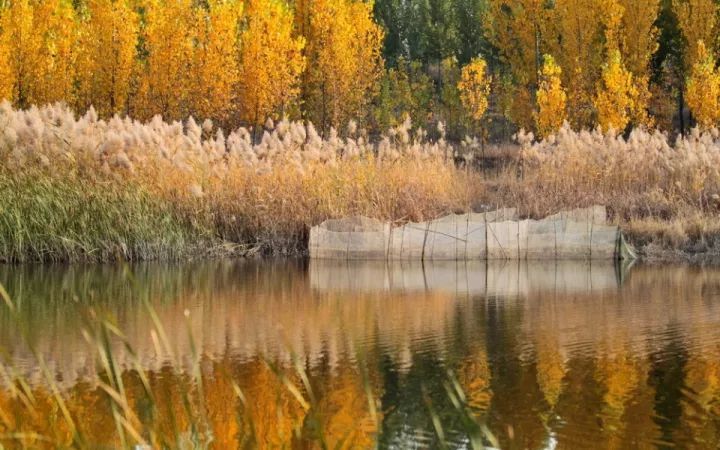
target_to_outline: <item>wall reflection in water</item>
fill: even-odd
[[[628,271],[611,264],[571,262],[384,263],[283,261],[277,262],[219,261],[179,265],[143,264],[122,269],[109,266],[0,267],[0,281],[17,301],[19,320],[4,309],[0,313],[0,346],[6,350],[5,366],[27,379],[39,406],[32,415],[6,390],[0,398],[0,430],[42,430],[60,440],[66,439],[51,400],[50,384],[58,386],[88,439],[101,445],[116,445],[115,426],[97,372],[101,362],[80,331],[93,328],[97,317],[108,318],[126,334],[132,353],[117,338],[109,343],[140,421],[170,433],[188,428],[193,419],[183,412],[182,393],[195,391],[188,373],[194,362],[190,334],[200,349],[205,407],[214,448],[236,448],[243,443],[264,448],[316,446],[319,429],[329,447],[437,446],[437,436],[430,411],[437,415],[450,446],[466,447],[468,428],[447,394],[448,379],[457,378],[474,418],[486,425],[503,448],[634,448],[670,446],[705,448],[720,445],[720,269],[680,267],[635,267]],[[301,386],[298,371],[307,373],[315,402],[304,406],[290,393],[278,373]],[[153,336],[154,324],[145,303],[156,312],[172,347],[165,350]],[[150,409],[137,369],[145,370],[154,395]],[[46,362],[53,384],[43,375],[37,356]],[[247,400],[244,405],[234,394],[235,381]],[[25,334],[30,345],[20,344],[19,335]]]

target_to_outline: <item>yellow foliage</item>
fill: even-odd
[[[148,0],[146,6],[145,23],[142,35],[147,56],[140,78],[140,90],[138,102],[138,117],[146,119],[156,114],[161,114],[169,118],[178,119],[184,116],[187,109],[187,104],[189,83],[195,81],[189,79],[188,74],[192,64],[193,50],[193,14],[190,0]]]
[[[536,126],[538,133],[541,137],[545,137],[556,132],[563,124],[567,118],[566,106],[567,100],[567,96],[561,82],[562,69],[555,62],[554,57],[545,54],[543,65],[540,74],[540,81],[539,88],[536,95],[538,110],[535,116]]]
[[[606,0],[605,8],[608,12],[605,19],[606,50],[608,54],[615,50],[619,50],[624,66],[632,74],[636,91],[633,107],[631,114],[631,120],[634,124],[650,126],[652,122],[648,114],[648,107],[651,97],[651,93],[649,87],[651,59],[658,47],[658,31],[654,24],[658,16],[660,5],[659,0]]]
[[[3,53],[9,62],[5,70],[10,73],[1,89],[7,93],[9,84],[12,83],[12,99],[20,105],[43,104],[64,100],[72,101],[73,96],[74,64],[77,30],[72,4],[66,1],[45,0],[37,2],[31,2],[27,0],[12,1],[4,13],[0,25],[2,31]]]
[[[47,0],[39,3],[35,7],[34,28],[33,33],[39,41],[38,55],[41,66],[36,68],[36,76],[31,85],[32,99],[33,103],[42,104],[60,101],[72,102],[76,51],[77,45],[77,29],[74,9],[70,1],[62,0]]]
[[[269,116],[274,118],[285,113],[286,107],[300,94],[300,78],[305,67],[305,61],[302,51],[305,45],[304,38],[293,36],[293,16],[285,4],[278,0],[249,0],[247,8],[247,27],[242,36],[242,46],[239,85],[240,105],[240,119],[253,125],[262,124]]]
[[[603,0],[557,0],[552,11],[551,29],[553,34],[548,39],[549,54],[554,54],[563,70],[562,82],[568,93],[568,114],[573,126],[577,128],[590,127],[594,125],[593,114],[593,99],[596,86],[601,74],[602,66],[602,42],[600,38],[604,23]]]
[[[369,102],[373,96],[377,81],[382,75],[383,62],[381,53],[383,40],[383,31],[372,19],[372,4],[355,0],[315,0],[306,8],[310,18],[298,17],[298,22],[307,24],[307,60],[308,67],[304,89],[305,100],[309,108],[310,118],[324,130],[329,126],[338,126],[353,118],[362,118]]]
[[[543,0],[489,0],[488,5],[488,12],[486,17],[488,40],[499,50],[501,59],[509,68],[512,76],[514,88],[512,97],[514,104],[512,117],[519,127],[531,128],[533,119],[529,112],[533,109],[531,92],[536,89],[538,82],[537,78],[538,66],[537,56],[548,25],[548,14]]]
[[[0,100],[12,100],[13,94],[13,88],[15,84],[14,73],[11,66],[10,52],[11,46],[11,40],[8,33],[2,33],[5,23],[9,22],[9,10],[0,10]]]
[[[609,56],[609,61],[603,66],[602,77],[595,100],[595,106],[597,110],[599,126],[604,130],[623,131],[631,121],[632,113],[635,108],[635,101],[637,94],[632,75],[624,66],[619,51],[614,49]]]
[[[79,87],[78,104],[81,109],[85,109],[92,105],[103,115],[110,115],[126,111],[131,78],[135,69],[139,19],[127,0],[87,0],[88,18],[83,24],[80,51],[78,59],[78,75]]]
[[[610,51],[618,50],[620,49],[623,37],[621,34],[621,29],[624,13],[625,11],[619,0],[604,0],[603,9],[605,10],[605,14],[603,18],[605,29],[606,48]]]
[[[487,64],[481,57],[476,57],[462,69],[460,81],[458,83],[458,88],[462,104],[474,121],[480,122],[488,106],[488,98],[490,91],[490,87],[491,79],[487,72]]]
[[[699,40],[708,43],[714,42],[717,22],[717,8],[715,0],[673,0],[672,5],[676,16],[678,20],[678,24],[686,43],[686,47],[684,55],[684,60],[686,71],[694,66],[696,62],[703,59],[703,55],[699,53],[699,48],[695,45]]]
[[[621,47],[622,56],[628,69],[637,80],[649,78],[650,66],[651,59],[659,47],[658,38],[659,33],[655,24],[660,8],[660,0],[619,0],[623,9],[622,26],[622,33],[623,41]]]
[[[189,96],[188,102],[191,114],[202,118],[225,119],[229,114],[233,105],[234,90],[239,80],[238,53],[238,25],[243,5],[234,0],[210,0],[207,6],[197,6],[194,11],[194,44],[190,75]],[[263,65],[263,60],[256,60],[256,64]]]
[[[697,60],[693,66],[687,84],[686,100],[698,124],[702,128],[710,128],[716,126],[720,120],[720,72],[715,68],[716,63],[715,59],[707,49],[702,41],[698,41],[696,52]]]

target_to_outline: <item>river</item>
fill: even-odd
[[[59,441],[68,437],[52,393],[61,396],[91,448],[119,446],[117,427],[106,393],[103,355],[110,355],[141,434],[149,433],[145,427],[184,437],[198,420],[213,448],[260,447],[329,448],[438,448],[443,441],[450,448],[492,447],[507,448],[717,448],[720,444],[720,269],[683,266],[650,266],[620,267],[608,263],[558,262],[377,263],[357,262],[216,260],[182,264],[152,263],[130,265],[0,266],[0,278],[16,308],[0,308],[0,347],[3,357],[0,391],[0,442],[13,449],[14,440],[1,438],[11,432],[32,431]],[[11,376],[23,380],[36,403],[32,414],[12,390]],[[185,391],[202,397],[202,408],[187,408]],[[123,331],[102,340],[105,329]],[[105,351],[97,351],[99,335]],[[98,327],[102,319],[112,327]]]

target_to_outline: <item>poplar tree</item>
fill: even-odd
[[[595,122],[593,100],[602,69],[603,60],[604,26],[603,18],[607,12],[602,7],[602,0],[557,0],[552,11],[552,34],[549,44],[550,53],[554,55],[562,68],[563,84],[567,90],[568,102],[568,116],[575,129],[593,127]]]
[[[701,48],[696,44],[700,41],[713,44],[717,30],[717,6],[715,0],[673,0],[672,5],[678,21],[678,25],[684,38],[683,49],[683,59],[686,70],[690,70],[695,64],[699,60],[704,56],[699,53]]]
[[[145,20],[141,35],[144,46],[142,50],[146,55],[142,63],[137,114],[140,118],[147,119],[158,113],[170,119],[181,119],[188,114],[188,102],[190,83],[194,82],[188,75],[192,66],[193,48],[193,12],[190,0],[149,0],[145,6]]]
[[[3,13],[0,28],[2,35],[2,55],[8,63],[2,71],[8,72],[7,80],[1,83],[6,96],[9,89],[10,95],[18,106],[25,107],[34,104],[44,104],[64,100],[71,102],[73,98],[74,60],[76,55],[77,33],[74,9],[68,0],[44,0],[33,2],[26,0],[13,0]]]
[[[239,116],[242,121],[255,125],[264,123],[268,117],[276,118],[284,113],[287,106],[299,96],[301,75],[305,67],[305,61],[302,51],[305,45],[305,38],[293,36],[293,14],[280,0],[250,0],[247,7],[246,18],[246,28],[242,35],[241,57],[239,83]]]
[[[15,82],[15,74],[11,62],[11,38],[10,33],[5,32],[5,27],[10,23],[9,16],[10,12],[9,8],[0,9],[0,101],[5,100],[12,101]]]
[[[383,34],[381,28],[373,21],[371,5],[357,0],[313,0],[308,7],[309,18],[299,20],[309,24],[305,38],[307,43],[306,47],[307,69],[303,89],[307,117],[323,130],[327,130],[331,126],[337,127],[351,119],[365,119],[370,101],[375,94],[376,84],[382,73],[382,46]]]
[[[706,47],[703,41],[698,41],[694,54],[696,59],[687,82],[687,92],[686,96],[687,102],[698,124],[702,128],[711,128],[716,126],[720,120],[720,72],[716,67],[716,61],[709,50]]]
[[[475,123],[479,123],[482,119],[488,107],[488,97],[490,93],[490,86],[491,80],[487,71],[487,64],[484,59],[477,57],[461,69],[461,77],[458,86],[461,101],[464,108]]]
[[[77,104],[80,110],[85,110],[92,104],[101,115],[106,116],[127,111],[127,104],[131,86],[131,79],[136,69],[136,53],[139,25],[139,17],[127,0],[87,0],[87,19],[82,23],[81,42],[78,59],[78,80],[79,90]]]
[[[189,113],[201,118],[210,118],[222,121],[228,118],[234,105],[235,93],[239,79],[239,63],[238,59],[239,47],[239,22],[243,5],[235,0],[210,0],[206,6],[197,6],[194,12],[194,42],[190,75],[189,96]],[[261,65],[264,61],[257,61]]]
[[[615,49],[610,52],[607,63],[603,65],[602,76],[594,103],[597,110],[598,123],[603,130],[614,130],[621,133],[630,122],[635,106],[635,100],[637,96],[637,91],[631,73],[624,68],[619,50]]]
[[[531,129],[534,123],[533,112],[534,101],[533,97],[538,85],[538,75],[540,68],[543,43],[548,30],[549,12],[543,0],[489,0],[486,19],[488,24],[486,32],[488,40],[498,51],[500,60],[503,64],[503,70],[510,71],[512,83],[511,87],[512,91],[507,94],[511,100],[509,113],[516,125],[522,128]]]
[[[604,0],[604,7],[605,39],[606,61],[602,68],[601,78],[598,83],[597,94],[594,100],[599,126],[605,130],[623,131],[635,116],[646,122],[645,105],[638,105],[647,98],[640,100],[640,94],[632,73],[626,69],[621,51],[621,47],[625,45],[623,22],[625,10],[619,0]]]
[[[567,119],[567,96],[561,82],[562,71],[551,55],[544,55],[544,60],[543,65],[540,71],[540,84],[536,95],[537,101],[537,112],[535,115],[536,127],[539,137],[546,137],[554,133],[561,128],[563,124]]]

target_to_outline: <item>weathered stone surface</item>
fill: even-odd
[[[376,259],[422,261],[505,260],[548,259],[629,259],[635,256],[628,250],[618,227],[607,223],[607,213],[603,206],[595,206],[556,214],[541,220],[518,220],[516,209],[505,209],[491,212],[450,215],[429,222],[409,223],[393,228],[390,224],[362,217],[327,221],[311,229],[309,246],[311,258],[330,259]]]

